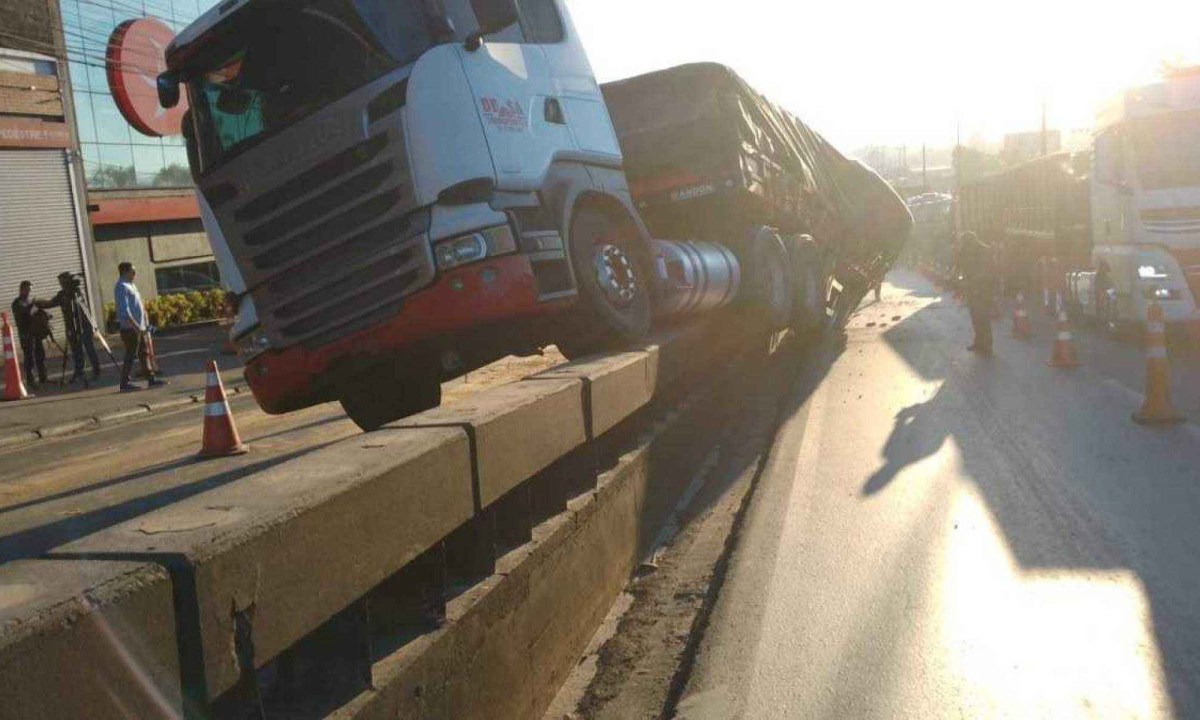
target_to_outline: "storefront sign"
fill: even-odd
[[[71,133],[65,122],[54,122],[37,119],[0,116],[0,147],[45,148],[69,148],[72,143]]]
[[[146,17],[122,22],[110,37],[106,57],[106,70],[111,93],[119,110],[129,124],[146,136],[180,135],[181,118],[188,108],[186,98],[182,97],[176,106],[168,109],[160,106],[157,93],[157,76],[166,70],[165,51],[174,37],[174,32],[164,23],[156,18]]]

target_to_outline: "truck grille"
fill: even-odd
[[[317,162],[279,184],[249,197],[245,191],[230,193],[230,182],[215,182],[204,191],[221,197],[214,209],[252,295],[263,327],[276,348],[299,343],[312,347],[343,337],[397,311],[405,297],[428,284],[434,277],[433,257],[427,243],[428,213],[415,207],[401,132],[397,129],[380,133]]]
[[[1140,217],[1146,230],[1151,232],[1163,234],[1190,234],[1200,232],[1200,207],[1174,207],[1170,208],[1146,209],[1140,211]]]
[[[1188,248],[1169,248],[1168,250],[1179,264],[1184,275],[1189,289],[1192,293],[1194,302],[1200,305],[1200,249]]]

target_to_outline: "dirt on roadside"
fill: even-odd
[[[444,383],[442,387],[442,404],[445,405],[484,389],[514,381],[553,367],[567,361],[555,346],[550,346],[544,350],[543,354],[523,357],[508,356],[454,380]]]
[[[775,364],[776,369],[729,428],[694,481],[700,486],[686,507],[676,508],[678,531],[647,559],[626,588],[625,602],[619,601],[584,657],[543,720],[626,720],[670,717],[678,691],[683,687],[710,608],[718,592],[729,547],[736,541],[737,524],[775,433],[788,368],[796,367],[790,356]]]

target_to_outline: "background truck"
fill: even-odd
[[[1079,315],[1098,319],[1113,327],[1143,323],[1149,303],[1159,301],[1170,323],[1196,323],[1200,318],[1197,300],[1200,295],[1200,70],[1170,72],[1162,82],[1126,91],[1100,113],[1092,147],[1082,153],[1060,153],[1033,160],[963,187],[960,199],[961,229],[975,230],[998,248],[1008,287],[1037,291],[1048,286],[1061,289],[1068,307]]]
[[[714,65],[687,66],[599,88],[565,5],[558,0],[233,0],[216,6],[179,34],[167,51],[167,70],[158,81],[163,106],[178,103],[182,86],[190,106],[183,125],[204,223],[224,279],[238,299],[238,317],[232,331],[254,395],[264,410],[277,414],[336,398],[365,430],[439,403],[441,381],[507,354],[533,352],[554,342],[570,357],[645,334],[657,316],[687,314],[738,300],[760,304],[776,328],[792,323],[809,331],[842,317],[893,261],[912,221],[903,203],[875,173],[843,156],[798,120],[767,102],[726,68]]]

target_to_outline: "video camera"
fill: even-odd
[[[82,273],[62,272],[57,277],[63,289],[78,297],[82,297],[82,285],[84,277]]]

